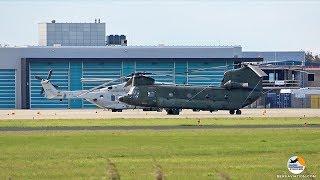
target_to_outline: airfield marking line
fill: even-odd
[[[0,132],[13,131],[54,131],[58,130],[75,131],[89,130],[91,131],[104,130],[108,131],[117,130],[180,130],[192,130],[219,129],[268,129],[272,128],[276,129],[285,128],[320,128],[320,125],[316,124],[312,125],[307,125],[309,126],[300,125],[228,125],[199,125],[201,126],[193,125],[187,125],[169,126],[165,125],[161,126],[65,126],[31,127],[0,127]]]
[[[206,112],[194,112],[191,110],[183,110],[180,116],[176,116],[168,115],[164,112],[153,112],[138,110],[126,110],[121,113],[117,113],[108,111],[101,109],[87,109],[75,110],[43,109],[35,110],[37,109],[29,110],[12,109],[10,110],[0,110],[0,120],[13,120],[18,119],[29,120],[36,119],[34,120],[43,119],[108,119],[121,118],[125,119],[136,118],[177,118],[175,119],[184,118],[199,118],[197,119],[206,118],[245,118],[252,117],[250,118],[259,117],[295,117],[299,118],[310,117],[320,117],[320,109],[243,109],[242,115],[230,115],[228,111],[220,111],[212,113]]]

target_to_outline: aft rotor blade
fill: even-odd
[[[274,63],[279,63],[290,64],[288,65],[292,64],[292,61],[291,61],[287,60],[289,61],[269,61],[258,63],[258,65],[274,65]],[[293,61],[293,63],[297,62],[295,63],[301,63],[301,61]]]

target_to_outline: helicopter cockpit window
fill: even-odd
[[[133,88],[131,92],[133,97],[136,98],[138,98],[140,93],[139,89],[137,88]]]
[[[148,94],[149,99],[150,98],[154,98],[155,96],[155,92],[153,91],[149,91]]]
[[[134,93],[134,97],[137,98],[139,97],[139,92],[140,94],[139,90],[136,90]]]
[[[138,98],[140,93],[140,92],[138,88],[137,87],[133,87],[129,90],[128,95],[132,95],[129,97]]]
[[[134,91],[135,87],[131,87],[128,93],[128,94],[132,95]]]

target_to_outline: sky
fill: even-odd
[[[294,51],[299,50],[310,51],[320,55],[320,1],[313,0],[190,0],[85,0],[0,0],[0,44],[8,44],[12,46],[29,45],[38,45],[38,22],[49,22],[54,19],[58,22],[94,22],[95,17],[106,23],[106,34],[127,34],[128,45],[185,45],[189,46],[220,45],[241,45],[244,51]]]

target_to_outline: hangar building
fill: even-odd
[[[160,82],[171,82],[179,84],[218,85],[222,78],[224,71],[226,70],[225,65],[231,65],[236,62],[247,61],[261,61],[261,58],[242,58],[242,48],[237,46],[223,47],[182,47],[152,46],[148,47],[144,46],[126,46],[82,47],[49,47],[24,47],[0,48],[0,108],[84,108],[92,106],[87,102],[80,100],[46,100],[40,93],[40,82],[33,77],[36,75],[46,77],[49,70],[53,70],[52,82],[57,85],[63,90],[71,90],[88,89],[93,87],[98,84],[81,84],[81,78],[117,78],[128,75],[134,72],[146,71],[155,73],[154,78]],[[209,67],[219,67],[214,69],[199,72],[185,73],[189,70]]]

